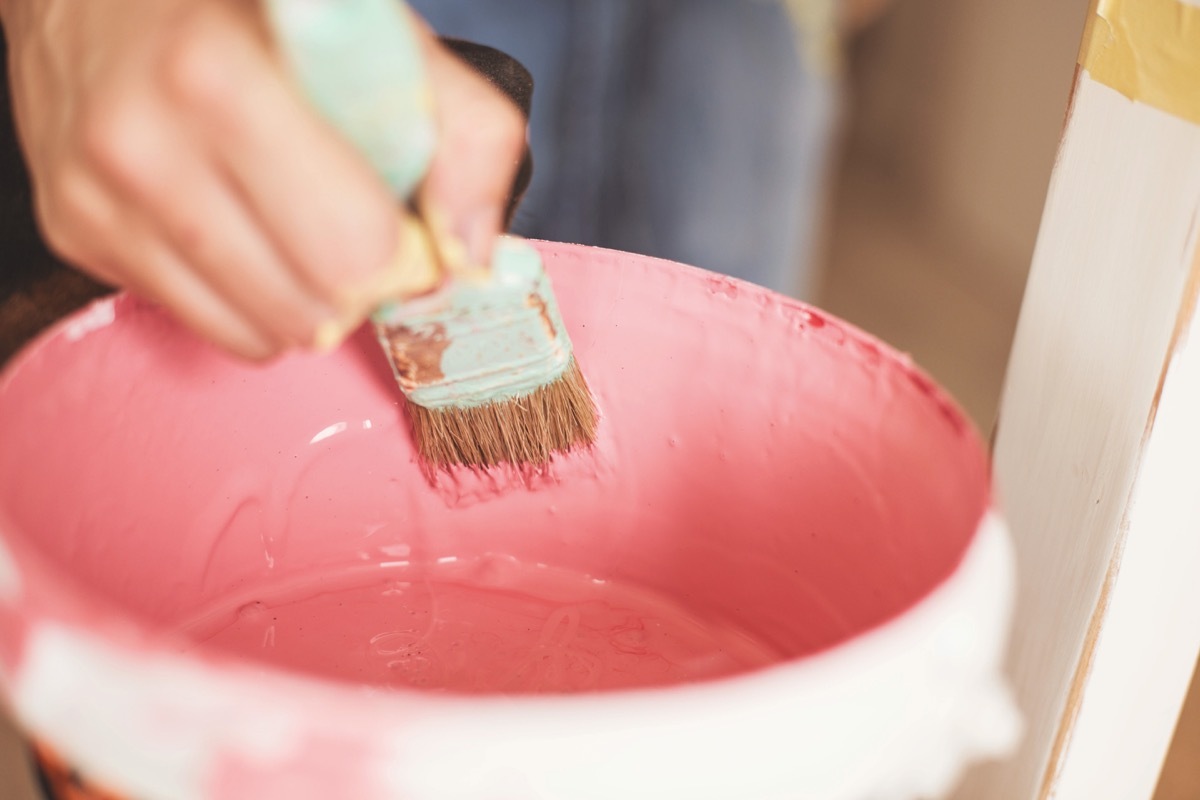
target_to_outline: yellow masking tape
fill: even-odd
[[[823,77],[832,77],[840,72],[842,55],[837,23],[837,5],[835,0],[782,0],[783,6],[791,19],[797,38],[797,47],[809,70]]]
[[[1092,78],[1131,98],[1172,114],[1200,124],[1200,6],[1178,0],[1093,0],[1093,11],[1088,20],[1078,62]]]

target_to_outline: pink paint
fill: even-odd
[[[320,676],[379,687],[506,693],[590,691],[668,685],[732,674],[779,660],[769,647],[726,622],[694,617],[676,601],[634,588],[542,565],[526,565],[505,556],[492,555],[450,562],[384,568],[374,565],[327,574],[286,591],[254,591],[255,601],[224,603],[186,627],[189,638],[205,646]]]
[[[603,415],[597,450],[570,457],[540,476],[442,475],[432,487],[413,455],[398,393],[369,330],[330,356],[295,355],[263,368],[234,363],[196,341],[159,312],[125,296],[81,322],[61,326],[12,364],[0,386],[0,532],[21,577],[17,599],[0,603],[0,665],[21,677],[36,626],[52,620],[96,636],[126,654],[154,653],[253,683],[242,658],[307,677],[287,689],[302,709],[305,691],[354,722],[331,752],[349,751],[335,775],[357,775],[380,754],[353,738],[442,713],[406,689],[424,687],[471,693],[609,690],[700,681],[716,693],[726,682],[702,682],[838,649],[903,617],[957,572],[989,507],[987,466],[981,442],[956,408],[906,360],[842,322],[759,289],[664,262],[584,247],[541,244],[565,318]],[[237,776],[261,782],[264,769],[230,753],[217,758],[207,797],[238,797]],[[358,683],[396,690],[363,706]],[[383,717],[389,703],[421,711]]]

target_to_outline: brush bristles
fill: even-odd
[[[486,468],[504,465],[541,467],[547,464],[553,455],[591,445],[596,437],[597,413],[589,388],[573,357],[566,369],[558,379],[520,398],[474,407],[450,407],[442,409],[429,409],[409,402],[409,412],[418,451],[427,464],[440,468],[459,466]]]

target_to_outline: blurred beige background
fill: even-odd
[[[901,348],[909,350],[955,393],[986,431],[991,421],[1067,102],[1088,0],[954,0],[896,0],[887,15],[858,38],[851,48],[847,141],[836,186],[825,291],[820,303],[862,325]]]
[[[850,49],[847,126],[843,153],[835,170],[825,252],[825,281],[818,303],[910,353],[959,399],[987,436],[990,432],[1006,360],[1068,97],[1088,0],[897,0],[885,16],[859,36]],[[1193,689],[1156,800],[1200,799],[1200,695]],[[12,733],[0,719],[0,800],[25,800],[32,796]]]

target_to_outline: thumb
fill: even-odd
[[[514,201],[514,180],[521,168],[527,171],[526,121],[520,106],[429,33],[426,46],[428,74],[436,104],[435,113],[438,140],[430,168],[418,194],[418,203],[438,242],[438,247],[451,270],[487,267],[495,239],[508,223]]]

